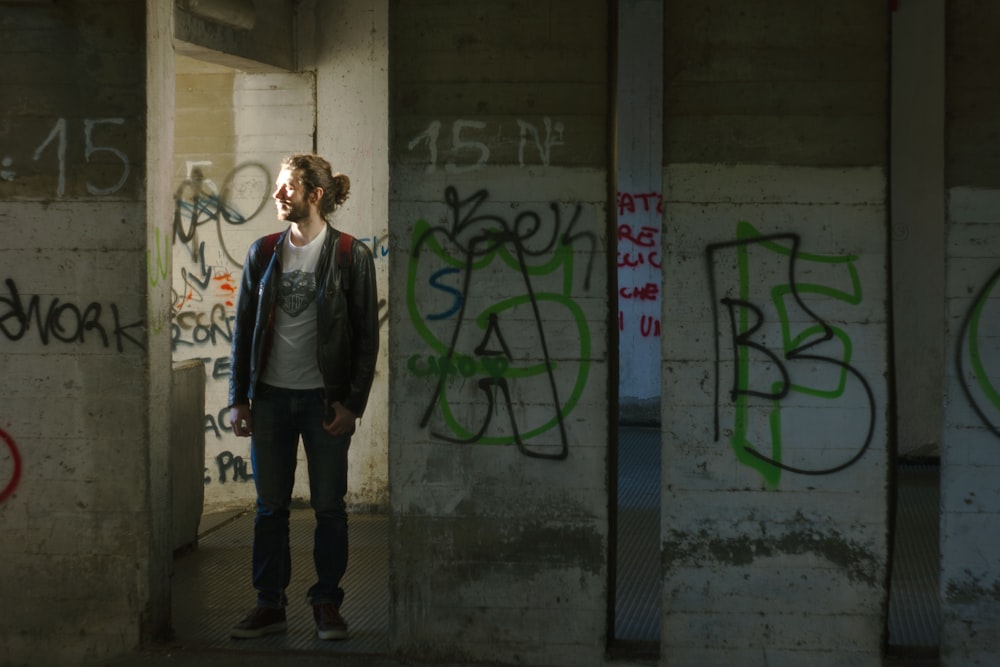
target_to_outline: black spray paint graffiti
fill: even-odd
[[[588,289],[596,241],[594,233],[577,231],[582,208],[577,204],[567,223],[558,204],[550,204],[551,219],[528,209],[510,220],[480,211],[489,195],[484,189],[463,200],[453,186],[444,192],[451,225],[434,227],[423,221],[417,223],[409,262],[408,305],[414,326],[432,354],[411,356],[408,366],[414,375],[436,379],[420,424],[426,428],[436,412],[440,421],[431,434],[437,438],[452,443],[503,444],[514,443],[525,456],[563,460],[569,455],[565,419],[580,397],[589,371],[590,335],[585,316],[572,297],[574,246],[584,243],[589,249],[583,284]],[[541,308],[561,313],[563,334],[579,348],[559,350],[559,362],[553,357]],[[418,298],[416,277],[428,273],[429,286],[452,301],[442,311],[423,312],[435,298]],[[478,389],[476,405],[455,410],[448,390],[459,392],[469,379]],[[525,393],[530,394],[532,406],[548,406],[549,416],[531,423],[525,415]],[[506,408],[509,433],[490,433],[500,406]],[[529,447],[528,440],[556,429],[559,442]],[[535,281],[547,276],[560,286],[552,291],[536,291]],[[452,275],[461,279],[459,288],[443,283]],[[560,397],[560,382],[570,385],[568,398]],[[471,349],[471,354],[459,352],[460,345]],[[511,284],[496,284],[499,275]],[[519,348],[516,355],[509,343],[513,340]],[[470,333],[477,341],[462,340]],[[469,306],[475,299],[482,307]]]
[[[118,352],[124,352],[127,343],[145,349],[141,338],[145,322],[141,319],[130,323],[122,323],[117,305],[92,302],[82,307],[70,302],[62,302],[59,297],[52,298],[45,307],[41,295],[32,295],[25,304],[13,278],[4,280],[8,291],[0,297],[0,331],[8,340],[19,341],[34,327],[42,344],[47,345],[52,341],[83,344],[91,340],[97,340],[101,347],[109,348],[113,343]]]
[[[958,333],[955,355],[955,361],[958,379],[963,392],[978,418],[995,436],[1000,437],[1000,393],[996,384],[1000,376],[1000,359],[997,355],[996,345],[984,345],[992,336],[999,313],[992,304],[996,302],[994,292],[1000,280],[1000,267],[987,280],[976,295],[970,308],[964,317]]]
[[[209,223],[215,223],[215,230],[223,253],[235,266],[241,266],[240,262],[230,254],[226,247],[222,226],[223,220],[230,225],[241,225],[256,216],[270,199],[270,174],[267,168],[259,163],[244,163],[234,169],[226,178],[220,191],[216,191],[214,184],[207,178],[199,167],[192,169],[190,178],[182,182],[175,194],[174,239],[188,245],[195,239],[199,227]],[[252,210],[248,213],[240,212],[234,202],[236,198],[249,200]],[[192,247],[192,260],[197,259],[197,254]]]
[[[172,347],[175,352],[181,347],[188,347],[198,345],[206,345],[231,344],[233,335],[233,323],[236,316],[228,314],[226,308],[223,304],[215,304],[209,313],[188,311],[177,313],[174,317],[171,327],[172,333]]]
[[[241,456],[235,455],[228,451],[223,451],[214,458],[218,469],[218,481],[221,485],[227,483],[227,473],[231,473],[233,482],[246,482],[253,481],[254,477],[252,473],[249,469],[248,462]],[[206,484],[210,483],[210,477],[206,474],[205,481]]]
[[[221,189],[205,175],[202,168],[211,163],[198,163],[190,169],[190,177],[181,183],[174,195],[175,203],[173,226],[173,242],[187,246],[194,269],[180,267],[181,290],[173,289],[174,311],[178,312],[188,301],[202,301],[204,294],[213,281],[231,296],[235,296],[236,285],[228,271],[220,271],[209,265],[205,257],[205,241],[198,239],[199,229],[208,224],[213,224],[220,254],[233,266],[242,267],[241,262],[231,254],[226,244],[224,227],[241,226],[259,214],[270,199],[271,185],[270,173],[264,165],[257,163],[244,163],[235,168],[225,179]]]
[[[850,363],[852,342],[845,332],[830,325],[805,303],[804,292],[854,305],[862,301],[861,287],[855,267],[856,257],[807,254],[800,251],[800,238],[794,234],[760,235],[750,224],[739,223],[736,241],[709,245],[706,252],[715,335],[715,440],[719,440],[722,358],[719,339],[725,335],[718,306],[723,306],[727,315],[734,381],[728,395],[736,408],[731,444],[739,460],[758,471],[771,485],[777,485],[781,471],[807,475],[825,475],[842,471],[857,462],[871,445],[875,424],[875,398],[867,381]],[[861,388],[864,400],[853,408],[867,417],[863,435],[853,434],[859,441],[846,449],[855,453],[839,463],[817,467],[791,465],[783,460],[782,408],[792,396],[834,401],[844,401],[849,382]],[[766,454],[753,444],[748,425],[753,397],[769,403],[770,454]],[[751,283],[769,293],[780,330],[781,346],[778,350],[764,342],[763,328],[766,323],[762,299],[755,302],[750,295]],[[823,266],[849,282],[848,289],[838,289],[828,284],[800,283],[796,273],[800,262],[811,262],[816,275]],[[785,258],[788,273],[778,275],[764,286],[750,278],[751,251],[761,263],[773,262],[775,257]],[[719,276],[721,266],[736,267],[738,276],[725,291],[719,288]],[[751,371],[769,378],[761,385],[750,386]],[[839,357],[815,352],[839,344]],[[735,261],[720,262],[722,253],[735,254]],[[845,449],[839,442],[835,449]]]
[[[218,411],[216,416],[207,413],[204,417],[204,431],[214,433],[216,439],[222,439],[224,433],[232,433],[232,428],[229,422],[230,409],[227,405]],[[227,369],[228,367],[228,359],[227,361]]]

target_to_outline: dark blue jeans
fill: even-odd
[[[257,495],[252,562],[253,584],[258,594],[258,605],[282,608],[286,602],[285,592],[291,579],[289,535],[290,506],[295,476],[298,445],[300,436],[306,453],[310,490],[310,503],[316,518],[313,555],[317,581],[307,592],[310,604],[331,603],[340,608],[344,595],[340,582],[346,570],[348,557],[348,532],[345,499],[347,488],[347,465],[350,436],[333,437],[322,428],[325,413],[323,391],[283,389],[261,384],[257,391],[252,406],[251,456]]]

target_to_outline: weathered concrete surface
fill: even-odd
[[[667,665],[879,665],[887,601],[889,468],[888,415],[888,264],[886,242],[887,11],[876,3],[851,2],[819,7],[764,0],[747,5],[727,2],[671,3],[665,7],[664,285],[663,382],[663,603],[661,653]]]
[[[167,593],[164,560],[153,557],[157,549],[169,550],[169,475],[166,445],[170,372],[168,346],[154,344],[159,311],[147,269],[147,216],[155,186],[147,182],[147,101],[158,93],[147,92],[146,55],[156,51],[155,39],[146,39],[147,8],[144,2],[71,1],[0,7],[0,82],[4,103],[0,109],[0,226],[5,240],[0,248],[0,369],[0,479],[0,664],[70,664],[132,650],[141,638],[143,614],[151,630],[163,624],[149,603]],[[150,516],[153,502],[164,508],[162,522]],[[167,362],[162,373],[153,369],[151,360]],[[151,405],[152,392],[163,401]]]
[[[1000,22],[1000,8],[990,3],[964,0],[947,4],[947,172],[948,217],[946,291],[946,320],[950,353],[946,373],[941,462],[941,596],[942,612],[941,655],[946,665],[960,667],[1000,663],[1000,641],[995,630],[1000,619],[1000,543],[996,529],[1000,516],[1000,496],[997,492],[997,447],[1000,443],[1000,405],[995,388],[1000,380],[1000,356],[996,332],[1000,322],[996,296],[997,276],[1000,269],[1000,192],[996,184],[1000,170],[995,123],[1000,104],[991,75],[1000,59],[1000,48],[990,34]]]
[[[390,465],[393,628],[395,643],[404,654],[434,659],[577,666],[600,663],[604,653],[607,607],[609,401],[609,260],[609,117],[608,2],[445,3],[432,6],[394,3],[390,11],[391,103],[389,234],[396,246],[390,264],[390,292],[404,297],[390,312]]]

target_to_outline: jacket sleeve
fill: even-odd
[[[234,320],[230,363],[229,406],[249,404],[249,396],[251,376],[253,340],[259,296],[258,292],[262,269],[260,265],[261,240],[257,240],[249,249],[243,267],[241,284],[239,290]]]
[[[351,258],[351,276],[348,288],[348,303],[351,332],[351,374],[349,391],[343,405],[360,417],[365,409],[373,382],[379,347],[379,321],[377,289],[373,254],[364,243],[355,239],[352,245]]]

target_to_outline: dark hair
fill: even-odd
[[[297,154],[285,157],[280,166],[296,172],[309,192],[318,187],[323,189],[323,195],[318,205],[321,216],[325,219],[338,207],[344,203],[349,196],[350,180],[344,173],[332,173],[331,166],[328,161],[318,155],[310,154]]]

